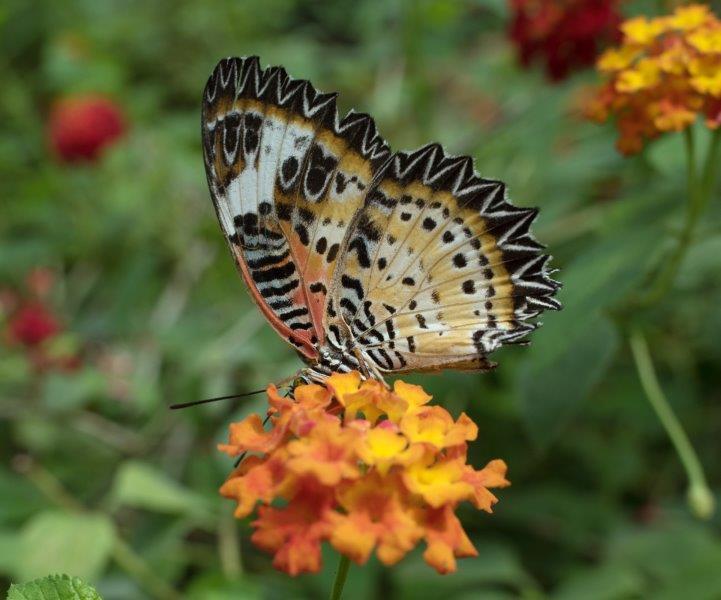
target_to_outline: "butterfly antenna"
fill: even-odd
[[[182,403],[173,404],[169,407],[171,410],[182,409],[186,408],[228,399],[240,398],[266,392],[266,389],[261,389],[244,393],[223,396],[200,400]]]

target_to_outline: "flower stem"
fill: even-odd
[[[348,557],[341,554],[340,557],[330,597],[330,600],[340,600],[350,566],[350,561]]]
[[[705,205],[713,194],[717,176],[719,163],[721,160],[721,129],[716,129],[712,135],[705,162],[701,182],[701,193],[704,203],[701,207],[702,211]]]
[[[166,582],[157,576],[153,569],[145,562],[141,556],[137,554],[129,544],[125,542],[122,538],[118,537],[115,541],[112,551],[112,557],[119,566],[143,587],[153,594],[156,598],[164,600],[178,600],[182,597]]]
[[[721,151],[721,130],[714,131],[705,159],[703,171],[700,177],[698,172],[696,146],[693,128],[687,128],[684,132],[687,160],[687,191],[686,214],[684,225],[679,235],[676,247],[666,261],[664,266],[658,271],[654,281],[650,284],[648,292],[631,301],[631,305],[636,308],[641,308],[651,306],[664,297],[673,285],[684,258],[691,245],[698,222],[712,194],[715,182],[717,167]]]
[[[696,176],[696,161],[695,138],[693,127],[689,127],[684,130],[684,140],[686,148],[687,158],[687,178],[689,190],[691,193],[695,184]]]
[[[234,518],[232,509],[225,508],[220,514],[218,526],[218,544],[220,563],[223,572],[228,579],[236,579],[242,574],[243,570],[240,548],[240,543],[238,537],[238,529],[237,520]]]
[[[678,420],[666,398],[660,385],[654,368],[646,340],[640,331],[636,330],[631,333],[629,342],[642,387],[650,403],[672,442],[684,468],[689,482],[687,497],[692,512],[699,518],[707,519],[711,517],[714,511],[714,498],[709,488],[700,462],[683,428]]]

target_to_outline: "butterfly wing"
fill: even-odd
[[[480,178],[474,171],[471,158],[446,156],[440,146],[432,144],[412,153],[397,153],[379,172],[354,223],[338,268],[329,318],[336,333],[345,331],[364,355],[382,371],[418,371],[448,368],[480,370],[490,368],[487,355],[502,345],[519,341],[539,324],[528,321],[544,310],[561,308],[554,296],[559,284],[550,277],[547,265],[549,258],[528,231],[538,211],[512,206],[505,198],[505,186],[501,182]]]
[[[325,310],[327,291],[331,283],[338,259],[338,253],[350,223],[363,204],[363,199],[376,171],[388,159],[390,152],[384,141],[378,136],[373,120],[366,114],[351,113],[337,123],[334,103],[332,127],[319,124],[304,161],[301,165],[297,190],[283,191],[278,197],[278,203],[281,208],[281,227],[287,238],[297,262],[310,311],[315,322],[321,325],[318,338],[321,343],[325,340]]]
[[[310,361],[317,359],[317,345],[325,339],[324,313],[325,299],[347,226],[360,207],[375,172],[391,155],[369,116],[352,112],[339,122],[334,94],[320,94],[308,81],[291,79],[280,66],[261,70],[257,57],[224,59],[217,65],[207,83],[203,97],[202,126],[203,145],[207,177],[217,216],[234,258],[255,302],[276,331]]]

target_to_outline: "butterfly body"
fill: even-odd
[[[517,342],[538,325],[529,321],[543,310],[561,308],[554,295],[559,286],[546,267],[549,258],[528,231],[537,210],[515,207],[506,201],[504,184],[477,176],[470,158],[449,156],[435,143],[413,152],[392,153],[368,115],[351,112],[342,119],[338,117],[335,94],[319,94],[308,81],[291,79],[280,66],[261,70],[257,57],[223,59],[210,77],[203,98],[202,129],[206,172],[217,215],[233,256],[256,304],[276,331],[294,347],[308,366],[302,375],[308,380],[322,381],[332,372],[359,370],[367,377],[382,379],[384,374],[444,369],[486,370],[492,366],[486,356],[502,345]]]

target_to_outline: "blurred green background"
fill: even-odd
[[[230,422],[265,407],[262,396],[171,413],[168,404],[260,388],[295,372],[300,363],[252,305],[219,233],[206,186],[199,135],[200,95],[215,62],[226,55],[260,54],[262,64],[279,64],[325,91],[340,90],[340,107],[370,112],[393,149],[406,149],[439,140],[451,153],[472,155],[481,174],[505,180],[516,204],[542,207],[535,231],[554,255],[566,310],[546,316],[530,347],[503,349],[494,357],[501,366],[492,374],[414,377],[455,415],[465,410],[481,427],[468,461],[479,467],[495,456],[507,461],[513,486],[501,492],[494,516],[463,509],[460,516],[481,555],[461,561],[458,574],[441,577],[423,563],[418,550],[392,569],[372,561],[351,571],[345,598],[367,598],[721,598],[721,519],[696,520],[685,502],[686,478],[673,448],[643,394],[615,307],[643,284],[681,224],[685,200],[685,163],[681,136],[664,137],[635,158],[623,158],[614,150],[615,130],[584,122],[579,109],[586,86],[598,81],[592,70],[549,85],[540,69],[520,70],[507,35],[508,9],[504,0],[318,2],[291,0],[29,2],[5,0],[0,7],[0,286],[9,306],[40,284],[44,304],[62,328],[47,344],[49,354],[73,359],[38,365],[38,355],[3,336],[0,350],[0,587],[58,571],[80,576],[94,584],[106,600],[154,598],[313,598],[327,595],[337,558],[328,553],[323,574],[292,579],[271,569],[270,558],[251,546],[249,522],[232,519],[233,504],[216,493],[233,462],[215,450]],[[715,197],[671,294],[632,318],[646,330],[662,385],[697,450],[717,497],[721,478],[721,203]],[[59,98],[78,93],[102,93],[113,99],[125,115],[128,133],[93,163],[64,164],[49,150],[47,124],[52,104]],[[627,2],[624,14],[653,14],[664,2]]]

